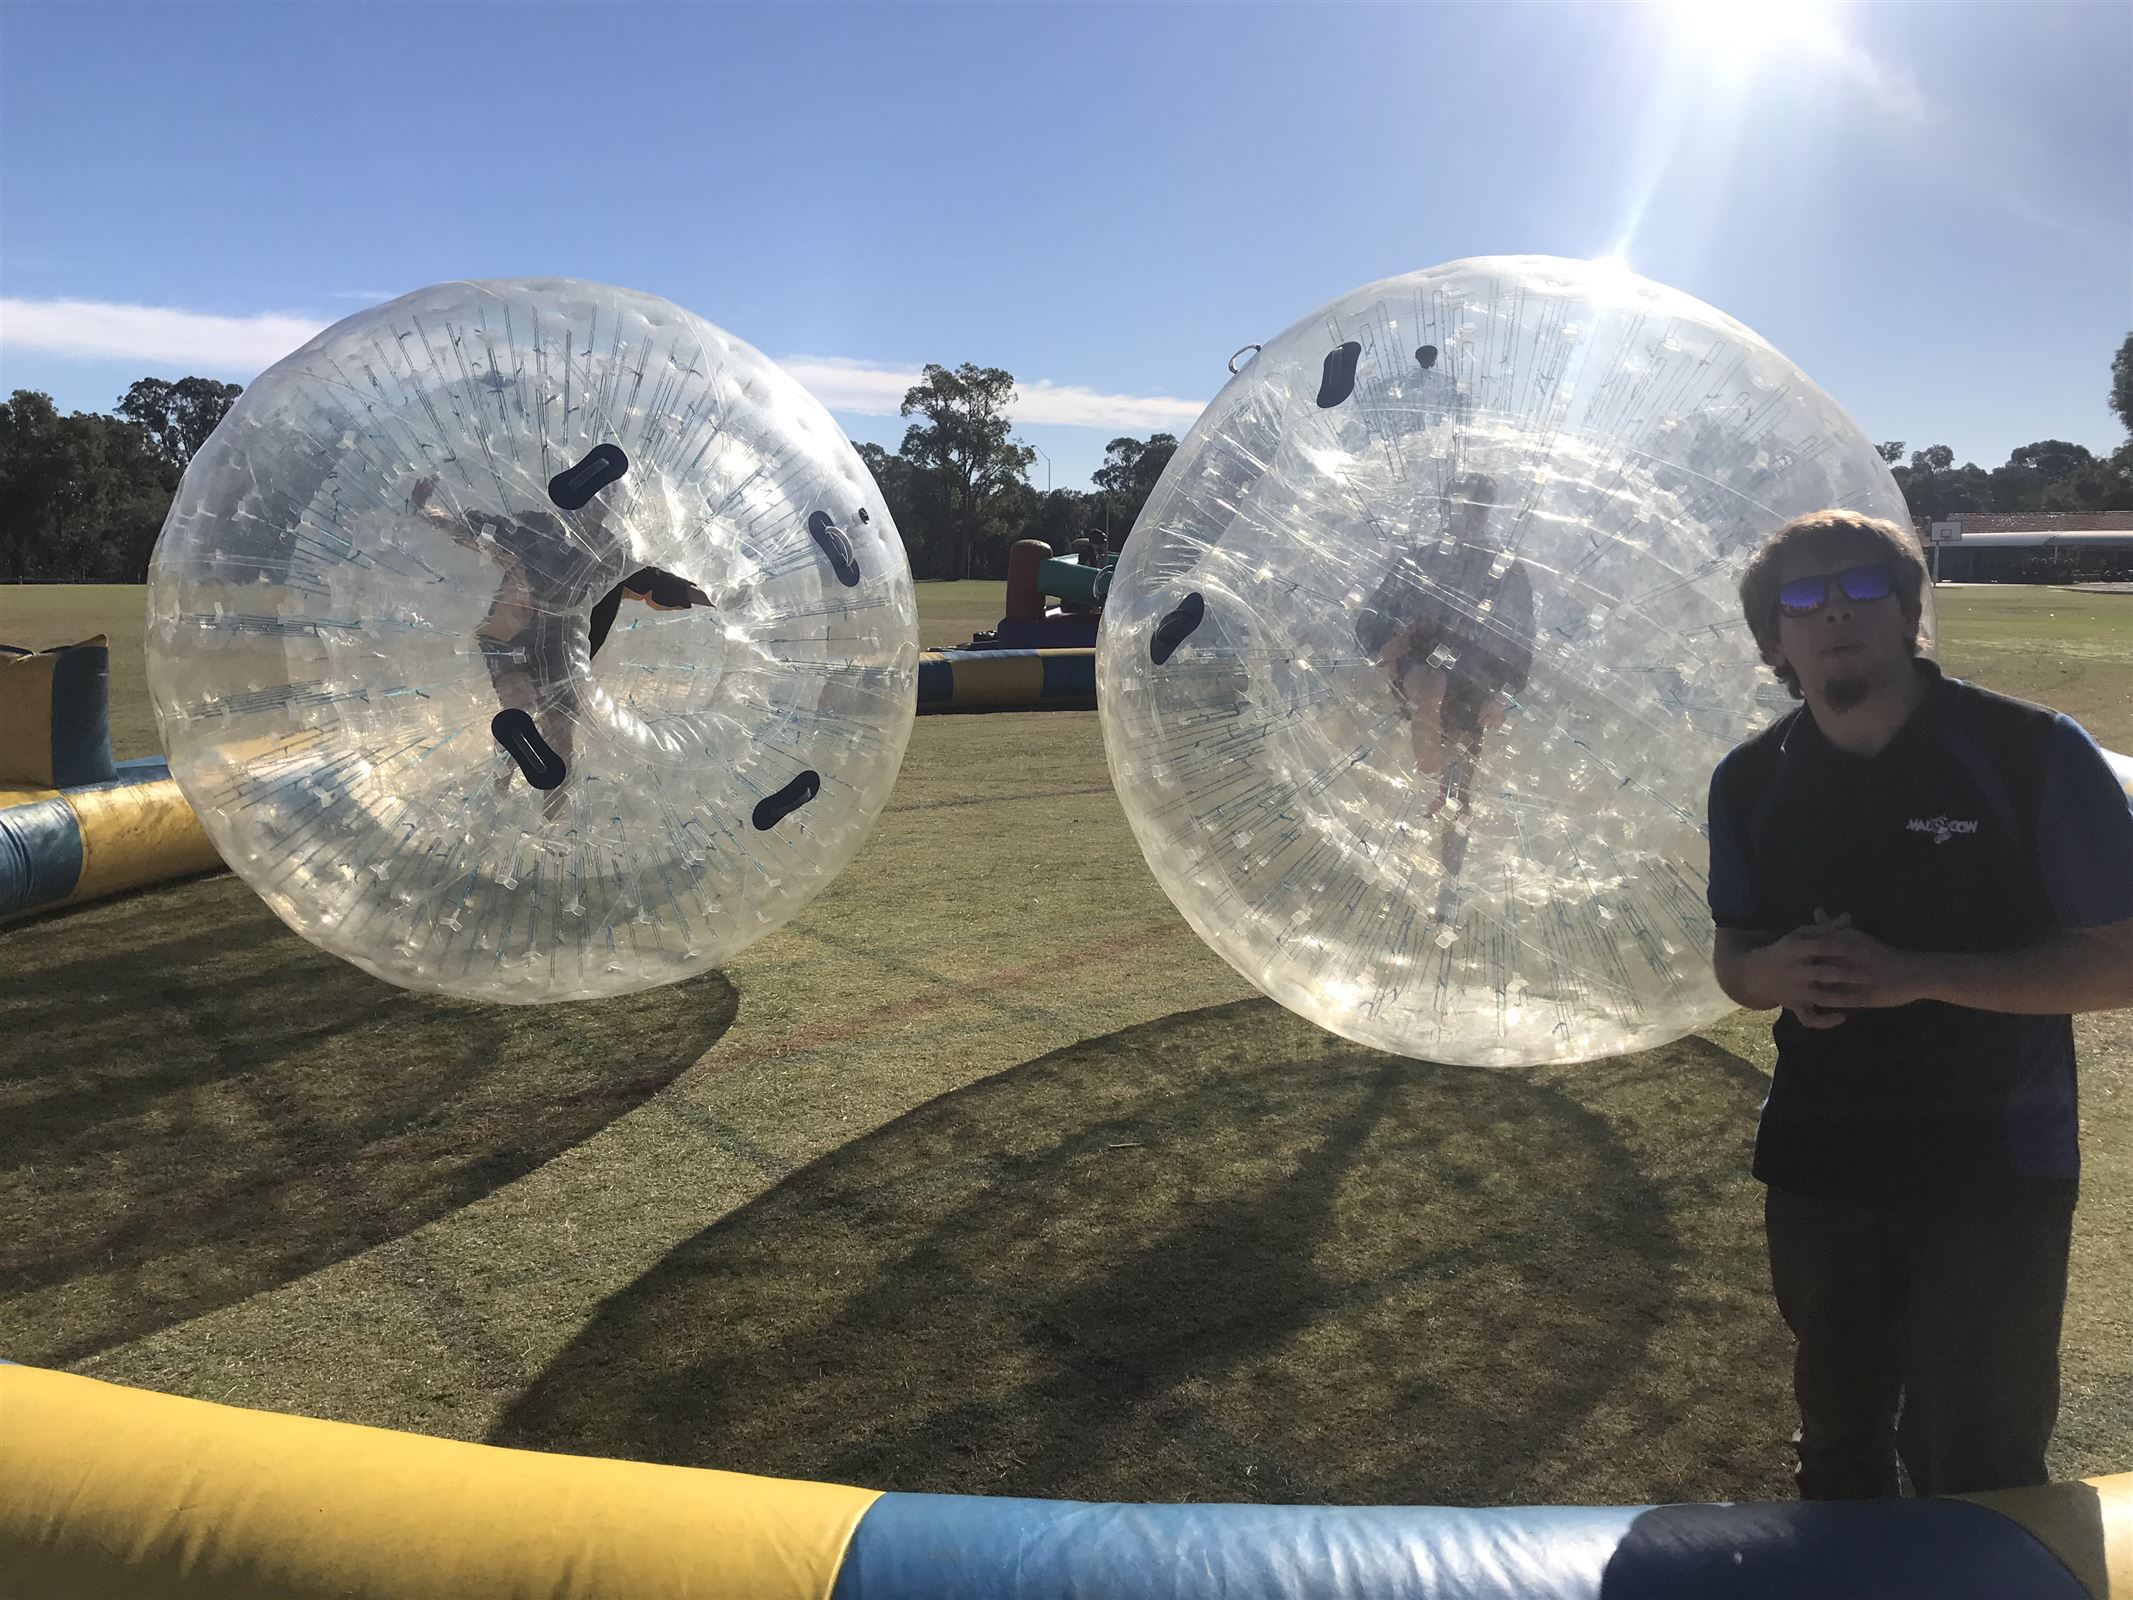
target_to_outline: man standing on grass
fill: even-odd
[[[1770,535],[1741,578],[1742,608],[1765,661],[1803,704],[1729,753],[1714,772],[1708,805],[1715,975],[1730,997],[1750,1009],[1784,1008],[1773,1031],[1779,1054],[1755,1144],[1776,1303],[1796,1338],[1798,1485],[1805,1499],[1895,1496],[1899,1455],[1918,1494],[1945,1494],[2041,1483],[2058,1403],[2058,1347],[2078,1164],[2072,1013],[2133,1005],[2133,813],[2093,740],[2069,718],[1947,677],[1918,653],[1924,564],[1905,529],[1849,512],[1799,517]]]

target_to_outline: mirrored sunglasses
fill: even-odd
[[[1861,603],[1887,598],[1894,590],[1893,577],[1886,567],[1874,564],[1854,567],[1836,574],[1824,574],[1798,579],[1781,586],[1778,592],[1779,609],[1783,615],[1796,618],[1811,615],[1827,604],[1832,585],[1837,586],[1850,601]]]

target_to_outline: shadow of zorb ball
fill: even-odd
[[[1484,258],[1375,283],[1342,297],[1269,342],[1212,402],[1175,455],[1126,543],[1106,604],[1097,664],[1101,719],[1113,780],[1153,872],[1198,934],[1264,993],[1341,1036],[1399,1053],[1470,1065],[1573,1061],[1665,1043],[1732,1009],[1711,975],[1704,800],[1718,758],[1792,703],[1761,665],[1738,608],[1737,574],[1760,540],[1794,514],[1840,506],[1910,524],[1885,462],[1834,402],[1758,336],[1695,299],[1618,270],[1552,258]]]
[[[227,862],[303,937],[400,986],[512,1003],[596,997],[667,983],[710,968],[792,917],[855,853],[891,789],[914,716],[917,635],[912,584],[900,540],[870,474],[824,408],[762,354],[702,319],[649,294],[564,279],[439,284],[335,324],[251,384],[190,465],[155,552],[149,581],[148,672],[171,769]]]

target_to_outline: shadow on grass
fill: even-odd
[[[9,980],[0,996],[0,1252],[0,1356],[59,1364],[244,1298],[404,1233],[512,1181],[636,1106],[690,1066],[732,1024],[738,999],[722,975],[608,1001],[511,1008],[406,993],[302,942],[235,879],[224,877],[129,897],[12,930],[0,944]]]
[[[1167,1019],[1053,1053],[936,1100],[814,1164],[689,1242],[608,1305],[499,1424],[494,1442],[917,1490],[1108,1499],[1487,1503],[1508,1497],[1638,1362],[1676,1291],[1678,1245],[1664,1198],[1589,1108],[1521,1074],[1408,1063],[1337,1040],[1262,1000]],[[1713,1094],[1734,1097],[1721,1059],[1712,1063]]]

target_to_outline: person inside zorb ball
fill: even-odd
[[[474,510],[458,515],[436,505],[434,477],[418,479],[410,496],[410,507],[461,546],[485,553],[501,569],[496,594],[475,634],[502,708],[490,726],[500,745],[522,768],[528,782],[547,793],[543,816],[551,821],[563,812],[575,729],[585,714],[575,656],[578,616],[577,571],[611,571],[621,566],[626,543],[611,530],[602,502],[587,503],[574,529],[547,510],[522,511],[513,517]],[[701,588],[657,567],[643,567],[615,583],[583,619],[587,658],[596,658],[625,597],[661,611],[713,604]],[[511,769],[499,766],[497,781],[508,784]],[[601,464],[620,463],[619,451]]]
[[[1691,297],[1602,264],[1527,257],[1467,260],[1356,289],[1268,342],[1217,396],[1179,449],[1127,541],[1106,606],[1098,660],[1099,707],[1114,782],[1152,870],[1200,936],[1265,993],[1336,1033],[1399,1053],[1470,1065],[1571,1061],[1666,1043],[1732,1009],[1711,974],[1704,786],[1726,750],[1791,704],[1739,625],[1738,572],[1766,533],[1801,512],[1839,506],[1909,524],[1902,496],[1880,455],[1829,397],[1760,337]]]
[[[1430,816],[1467,805],[1484,736],[1501,725],[1512,696],[1526,689],[1535,645],[1532,588],[1525,566],[1492,541],[1489,526],[1498,486],[1483,473],[1467,473],[1452,486],[1442,537],[1412,540],[1365,606],[1357,625],[1357,643],[1386,667],[1412,725],[1418,777],[1438,779],[1436,793],[1425,808]]]
[[[562,279],[436,285],[334,325],[250,385],[189,467],[151,563],[149,677],[172,770],[227,863],[304,937],[400,985],[516,1003],[617,994],[701,972],[787,920],[856,852],[892,786],[915,711],[916,616],[907,561],[873,479],[826,410],[761,354],[702,319],[651,295]]]

